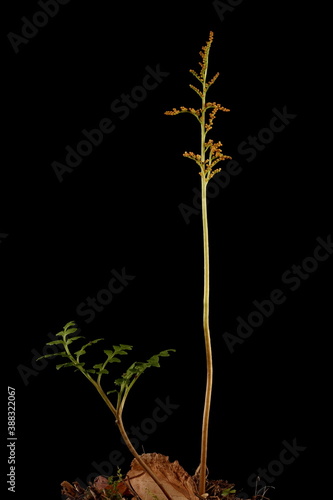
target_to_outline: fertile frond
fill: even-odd
[[[180,109],[173,108],[171,111],[165,111],[164,114],[167,115],[173,116],[176,115],[183,113],[189,113],[193,115],[194,117],[200,121],[201,113],[201,109],[189,108],[182,106],[181,105]],[[195,90],[198,91],[198,89]]]
[[[190,84],[189,87],[193,89],[202,99],[203,97],[203,92],[196,88],[194,85]]]

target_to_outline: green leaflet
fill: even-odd
[[[120,364],[121,360],[120,359],[116,357],[112,357],[111,359],[110,357],[107,361],[111,363],[114,362],[119,362]]]
[[[44,358],[48,358],[56,356],[68,357],[68,354],[64,351],[56,353],[55,353],[44,355],[38,358],[37,358],[36,362],[37,361]],[[47,343],[46,345],[48,345]]]
[[[75,336],[77,337],[72,337],[67,340],[66,338],[66,344],[69,345],[76,340],[77,340],[81,338],[86,338],[82,336]]]
[[[100,375],[101,374],[109,374],[109,371],[105,369],[105,363],[101,363],[93,366],[94,372]]]
[[[118,345],[120,346],[114,345],[113,346],[113,351],[111,350],[104,350],[104,352],[110,359],[115,355],[125,355],[129,354],[125,351],[127,350],[131,350],[133,346],[122,344]]]
[[[123,387],[125,386],[129,386],[133,379],[138,378],[147,368],[152,367],[160,367],[159,361],[159,357],[164,357],[168,356],[171,351],[175,352],[174,348],[162,351],[158,355],[154,355],[145,362],[134,362],[126,371],[121,377],[115,380],[115,384]]]
[[[227,488],[222,491],[222,495],[223,497],[227,497],[230,494],[236,493],[236,489],[232,489],[232,487],[228,488]]]
[[[60,332],[57,333],[56,336],[60,336],[65,337],[72,333],[76,332],[77,330],[77,328],[71,328],[73,329],[64,330]]]
[[[78,357],[77,358],[78,360],[81,355],[86,354],[86,348],[102,340],[104,340],[104,338],[100,338],[91,341],[81,347],[81,349],[75,352],[74,355]],[[83,336],[82,338],[84,338]]]
[[[84,363],[80,363],[70,362],[66,362],[68,363],[59,364],[61,365],[56,365],[56,369],[59,370],[61,368],[66,367],[70,367],[72,366],[76,368],[82,367],[86,364]]]

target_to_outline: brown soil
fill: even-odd
[[[147,473],[141,467],[135,458],[132,462],[131,467],[123,481],[110,485],[106,477],[99,476],[95,479],[94,483],[89,485],[87,489],[83,489],[77,482],[70,483],[66,481],[61,482],[62,489],[62,493],[66,498],[66,500],[153,500],[159,498],[165,498],[160,489]],[[236,493],[228,493],[227,490],[234,490],[234,485],[225,480],[207,480],[206,487],[206,494],[201,497],[198,493],[198,475],[190,476],[180,465],[177,461],[170,463],[168,457],[154,453],[141,455],[141,459],[150,467],[161,482],[171,498],[178,500],[240,500]],[[265,497],[261,496],[253,496],[251,500],[269,500]]]
[[[66,496],[66,500],[127,500],[131,499],[140,500],[140,498],[136,496],[134,492],[129,492],[121,493],[119,492],[113,493],[109,490],[105,489],[102,491],[98,489],[94,485],[90,485],[87,489],[83,489],[79,484],[75,482],[71,484],[66,481],[61,482],[62,490],[62,494]],[[230,494],[226,497],[221,495],[221,491],[226,488],[230,488],[235,486],[224,480],[212,480],[207,482],[207,489],[208,497],[205,497],[205,500],[242,500],[235,494]],[[269,498],[261,496],[254,496],[249,500],[269,500]],[[198,499],[203,498],[198,495]],[[102,477],[100,475],[98,479]]]

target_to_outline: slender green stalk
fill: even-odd
[[[210,281],[209,248],[208,220],[207,211],[207,185],[209,181],[220,169],[212,169],[216,164],[221,161],[231,157],[222,154],[221,146],[220,142],[215,143],[211,139],[206,143],[206,135],[212,128],[217,110],[228,111],[230,110],[214,102],[206,102],[207,91],[220,74],[218,73],[207,83],[208,61],[210,49],[213,39],[213,32],[210,32],[209,40],[200,53],[203,62],[200,62],[201,70],[199,74],[193,70],[190,71],[202,85],[202,91],[192,85],[189,86],[201,97],[201,109],[187,108],[182,106],[179,111],[174,107],[172,111],[168,111],[164,114],[171,115],[176,115],[182,113],[190,113],[199,121],[201,129],[201,154],[199,155],[192,152],[185,152],[184,156],[195,161],[200,166],[201,184],[202,220],[203,242],[204,275],[203,296],[203,328],[206,357],[206,388],[202,423],[201,446],[199,481],[199,495],[205,494],[207,463],[208,435],[213,381],[213,366],[211,342],[209,323],[209,303]],[[208,109],[212,109],[206,123],[206,113]]]
[[[199,494],[205,494],[205,485],[207,462],[208,436],[209,421],[211,402],[211,398],[213,382],[213,366],[209,322],[209,295],[210,289],[209,280],[210,276],[209,259],[209,241],[208,228],[207,205],[206,189],[207,183],[203,177],[201,183],[202,209],[203,246],[204,258],[204,281],[203,304],[203,327],[206,356],[206,389],[202,424],[201,447],[199,486]]]

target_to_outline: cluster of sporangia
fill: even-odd
[[[202,129],[202,150],[201,154],[196,154],[192,152],[186,152],[182,155],[193,160],[199,165],[200,169],[199,174],[208,182],[217,172],[221,171],[221,167],[213,170],[214,166],[221,161],[227,159],[231,159],[230,156],[223,155],[221,149],[222,143],[211,140],[205,141],[207,133],[212,129],[214,119],[218,110],[228,112],[230,110],[214,102],[206,102],[206,94],[211,85],[215,82],[219,75],[218,73],[207,83],[206,78],[208,66],[208,60],[210,48],[213,41],[213,32],[210,31],[209,40],[199,53],[202,59],[199,63],[201,67],[200,74],[191,69],[190,71],[199,81],[202,85],[202,91],[193,85],[189,85],[200,97],[202,101],[202,105],[201,109],[187,108],[182,105],[178,111],[175,107],[172,111],[166,111],[165,115],[176,115],[182,113],[191,113],[199,122]],[[207,124],[206,121],[206,111],[211,109]],[[208,158],[205,157],[208,150],[209,152]]]

